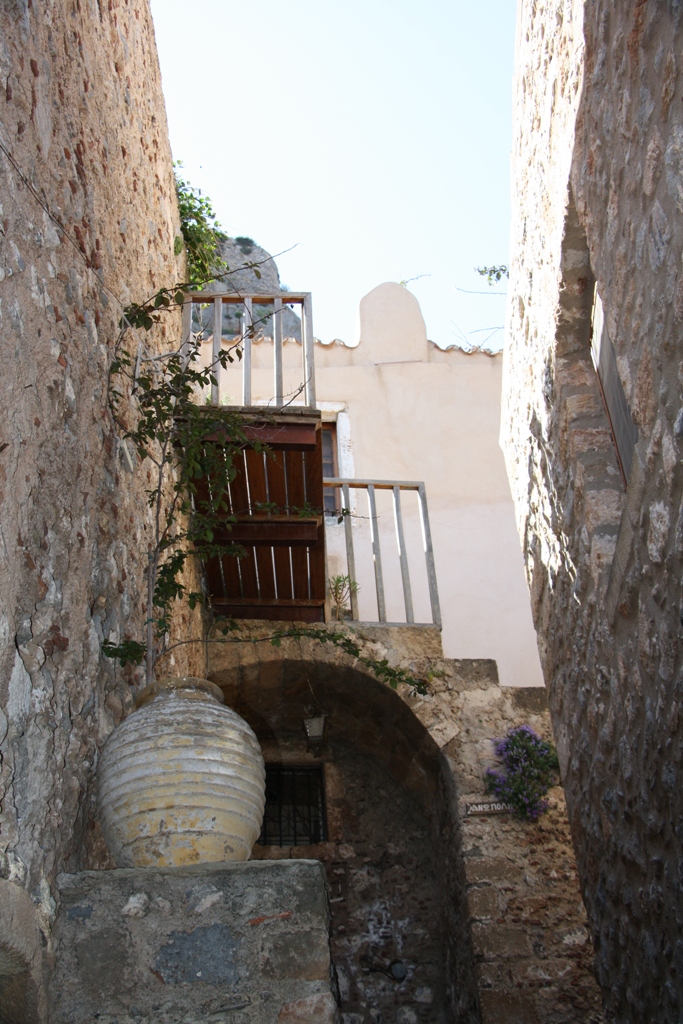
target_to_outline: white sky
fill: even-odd
[[[503,326],[505,304],[472,269],[478,265],[507,262],[510,206],[509,189],[510,116],[515,14],[515,0],[491,0],[484,4],[452,0],[231,0],[152,0],[174,159],[183,160],[186,179],[209,194],[222,226],[232,235],[248,235],[273,254],[295,247],[277,260],[283,282],[292,289],[313,291],[314,333],[323,340],[355,341],[358,300],[379,283],[429,275],[408,285],[421,302],[429,337],[443,347],[463,340],[499,348],[504,334],[481,330]],[[457,288],[487,293],[469,296]]]

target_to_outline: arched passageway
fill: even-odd
[[[260,660],[257,671],[247,667],[213,672],[210,677],[222,687],[227,702],[251,724],[260,740],[267,765],[274,768],[319,770],[324,793],[325,831],[284,837],[287,845],[256,845],[255,858],[313,857],[325,863],[330,889],[332,958],[337,972],[342,1009],[349,1024],[440,1024],[474,1019],[475,995],[461,884],[460,842],[455,787],[448,763],[425,727],[398,694],[355,667],[284,657],[274,651],[272,660]],[[307,750],[302,721],[313,704],[329,715],[330,737],[318,756]]]

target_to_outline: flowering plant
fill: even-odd
[[[555,784],[559,771],[559,764],[556,751],[552,744],[542,740],[530,726],[522,725],[509,730],[504,738],[493,741],[496,755],[503,762],[503,770],[488,768],[486,774],[487,791],[494,794],[502,801],[510,805],[518,817],[534,821],[548,809],[548,801],[544,798],[551,785]]]

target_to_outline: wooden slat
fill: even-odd
[[[322,509],[324,505],[323,486],[322,441],[322,432],[319,427],[317,434],[317,443],[314,450],[307,450],[305,456],[305,479],[306,499],[313,508]]]
[[[274,621],[324,622],[324,602],[316,601],[276,601],[271,603],[257,600],[252,602],[247,601],[235,602],[224,601],[215,603],[216,612],[230,618],[259,619]]]
[[[191,345],[192,325],[192,302],[187,300],[183,303],[182,312],[181,347],[182,358],[185,359],[190,350]]]
[[[195,507],[201,511],[210,501],[211,496],[210,481],[208,476],[204,473],[200,478],[192,480],[197,490],[194,496]]]
[[[355,558],[351,516],[349,515],[344,518],[345,535],[347,559],[347,573],[351,582],[356,582],[356,578]],[[352,620],[357,621],[359,617],[357,590],[352,589],[350,596],[351,610],[351,616]],[[343,508],[350,510],[351,506],[350,501],[349,485],[345,483],[342,487],[343,504]]]
[[[411,625],[414,621],[414,617],[409,569],[403,526],[403,521],[401,503],[400,488],[397,484],[393,489],[393,498],[396,533],[402,580],[406,617],[406,621]]]
[[[245,598],[251,598],[258,599],[259,595],[259,590],[254,549],[247,547],[244,556],[238,559],[240,573],[242,585],[242,593]]]
[[[290,507],[296,507],[301,508],[306,501],[306,492],[304,472],[303,453],[299,451],[286,451],[285,456]],[[294,599],[307,599],[311,596],[309,592],[309,579],[308,556],[305,549],[292,546],[291,553],[294,593]]]
[[[249,515],[250,507],[247,486],[247,479],[244,461],[237,456],[235,461],[236,475],[230,486],[232,499],[233,513],[237,516]],[[244,597],[258,597],[258,586],[255,561],[252,549],[247,549],[246,555],[238,561],[242,586],[242,593]]]
[[[265,469],[263,465],[263,453],[248,449],[245,454],[247,458],[247,471],[249,475],[249,490],[252,510],[269,499],[265,479]],[[261,600],[275,600],[275,579],[272,567],[272,554],[269,547],[256,547],[254,553],[258,570],[258,578]],[[260,522],[242,523],[236,523],[238,531],[235,538],[241,542],[252,540],[260,540],[259,531],[268,530],[272,525],[264,516]],[[250,532],[256,535],[251,538],[247,536]],[[240,536],[240,531],[244,531],[244,537]]]
[[[274,300],[273,307],[273,316],[272,320],[273,326],[274,360],[274,387],[275,401],[278,406],[282,406],[283,400],[283,367],[282,362],[283,346],[282,300],[279,297]]]
[[[433,549],[427,502],[425,486],[420,484],[418,494],[426,562],[433,623],[441,628],[442,623]]]
[[[385,480],[359,479],[354,478],[326,477],[324,482],[326,487],[337,487],[347,484],[351,487],[355,488],[366,489],[371,486],[378,490],[383,489],[392,491],[395,486],[399,486],[403,490],[418,490],[423,486],[423,482],[413,481]]]
[[[214,599],[224,599],[239,594],[239,580],[237,591],[229,591],[224,584],[224,574],[221,570],[221,561],[217,558],[210,558],[204,564],[204,569],[208,591],[212,598],[212,603]]]
[[[378,520],[376,507],[375,490],[373,484],[367,487],[369,506],[374,568],[375,572],[376,590],[378,610],[378,617],[380,622],[386,622],[386,614],[382,567]]]
[[[248,297],[244,297],[244,317],[242,321],[242,373],[243,377],[242,384],[242,403],[245,407],[251,404],[251,389],[252,381],[251,377],[252,367],[252,327],[253,323],[252,306],[252,300]]]
[[[315,448],[317,443],[317,425],[315,421],[310,423],[269,423],[247,424],[244,428],[244,434],[249,441],[259,441],[275,450],[311,450]]]
[[[315,451],[307,451],[304,455],[304,464],[307,502],[315,508],[323,508],[322,432],[318,430],[318,445]],[[318,598],[325,595],[327,575],[324,520],[319,527],[317,544],[309,550],[309,562],[311,597]]]
[[[227,596],[239,599],[241,596],[241,582],[237,557],[225,555],[220,560],[221,589],[215,592],[218,596],[224,590]],[[216,597],[214,597],[214,591],[209,591],[212,595],[212,602],[215,606]]]
[[[303,507],[307,499],[304,471],[303,455],[301,451],[288,451],[284,453],[287,470],[287,480],[290,510],[297,510]],[[296,515],[296,511],[291,512]]]
[[[298,517],[264,517],[240,521],[234,523],[226,538],[244,545],[269,546],[295,546],[301,548],[311,547],[317,543],[319,526],[321,517],[303,519]],[[223,537],[219,528],[216,532],[217,540],[222,541]]]
[[[236,453],[234,462],[236,474],[230,485],[230,490],[232,501],[232,511],[235,516],[239,518],[250,514],[251,510],[249,502],[246,473],[244,459],[244,453]]]
[[[275,503],[279,509],[284,509],[287,504],[287,491],[285,473],[285,452],[273,452],[266,457],[265,467],[268,484],[269,500]],[[289,548],[279,547],[273,547],[277,593],[279,599],[292,599],[292,580],[290,563]]]
[[[229,560],[216,557],[204,561],[205,573],[208,590],[212,598],[240,595],[240,584],[235,559],[230,560],[233,564],[227,571],[223,563]],[[194,481],[197,490],[194,497],[195,506],[200,513],[208,512],[214,495],[210,477],[206,474]],[[225,541],[230,542],[229,531],[225,530]],[[227,583],[228,577],[232,583],[232,590]],[[210,457],[214,456],[215,452],[211,450]]]
[[[221,350],[222,328],[222,299],[215,297],[214,302],[213,333],[212,350],[212,371],[216,378],[216,384],[211,383],[211,406],[218,406],[220,403],[220,374],[221,368],[219,360]]]
[[[278,298],[286,304],[303,304],[306,298],[311,293],[282,292],[270,293],[216,292],[208,291],[186,293],[186,299],[199,303],[207,303],[219,295],[225,303],[239,304],[243,303],[245,296],[261,304],[271,303]]]
[[[303,313],[301,320],[302,330],[302,341],[305,389],[304,390],[306,406],[315,408],[316,404],[314,349],[314,341],[312,319],[312,298],[310,292],[304,296]]]

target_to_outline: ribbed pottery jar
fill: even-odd
[[[246,860],[260,831],[265,803],[265,769],[260,747],[252,730],[240,716],[223,705],[223,694],[215,684],[192,676],[157,681],[138,695],[138,708],[113,731],[103,747],[98,770],[98,799],[100,820],[107,845],[118,867],[171,867],[198,863]]]

